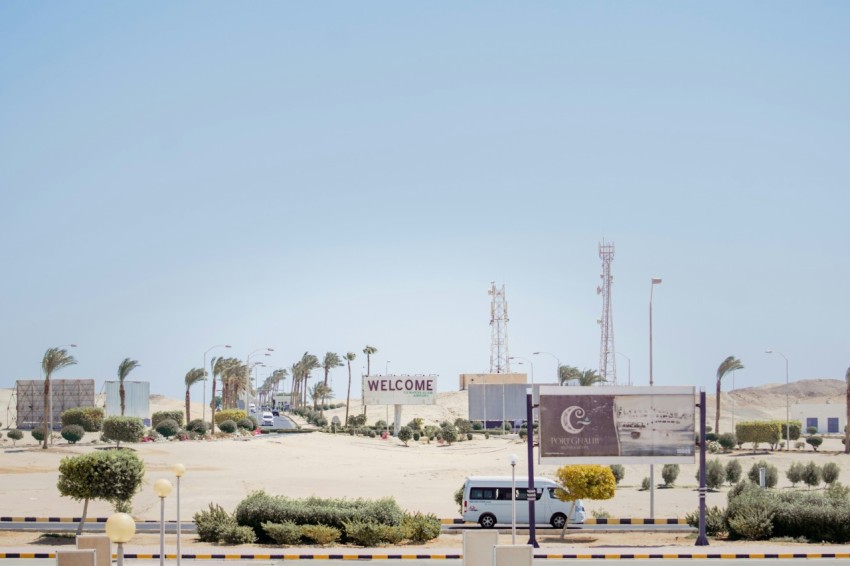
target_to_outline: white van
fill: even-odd
[[[484,528],[492,528],[498,524],[510,525],[512,521],[511,476],[471,476],[466,479],[463,490],[462,515],[465,522],[477,522]],[[572,507],[572,514],[569,519],[569,523],[582,523],[585,518],[585,511],[581,500],[576,500],[574,508],[572,502],[561,501],[556,497],[555,492],[559,485],[552,480],[544,478],[535,478],[535,524],[540,525],[548,523],[557,528],[563,528]],[[516,524],[529,525],[529,514],[527,495],[528,477],[517,477],[515,481],[516,493]]]

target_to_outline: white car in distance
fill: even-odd
[[[264,411],[262,414],[261,426],[274,426],[274,418],[273,414],[269,411]]]

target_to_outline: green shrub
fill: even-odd
[[[725,511],[716,506],[706,508],[706,535],[715,537],[726,534]],[[699,510],[686,514],[685,518],[688,525],[694,528],[699,528]]]
[[[301,528],[302,535],[307,540],[320,545],[327,545],[338,541],[341,537],[341,531],[336,528],[323,525],[303,525]]]
[[[252,419],[245,417],[247,418],[240,419],[236,424],[238,429],[249,430],[254,430],[257,428],[255,423]]]
[[[617,464],[613,464],[609,466],[611,470],[617,485],[621,482],[625,475],[625,469],[623,465]]]
[[[144,476],[144,464],[134,451],[126,450],[108,450],[106,451],[97,451],[61,459],[59,467],[59,477],[57,483],[57,488],[62,496],[70,497],[77,501],[84,501],[83,520],[89,499],[108,500],[118,512],[129,512],[132,499],[141,487]]]
[[[733,433],[723,433],[718,437],[717,441],[722,447],[725,451],[729,451],[733,449],[737,444],[737,440]]]
[[[152,428],[156,429],[159,423],[165,420],[172,420],[176,422],[179,428],[182,428],[184,420],[183,419],[184,414],[182,410],[165,410],[163,411],[158,411],[153,413],[151,417],[151,422]]]
[[[87,432],[99,432],[102,428],[104,417],[104,410],[99,407],[77,407],[63,411],[60,416],[63,426],[74,425],[79,425]]]
[[[825,484],[830,485],[837,481],[840,474],[840,467],[834,462],[828,462],[823,465],[821,470],[822,474],[822,478]]]
[[[662,477],[666,486],[673,486],[678,476],[680,469],[678,464],[665,464],[662,469]]]
[[[36,428],[31,431],[32,438],[33,437],[36,441],[40,442],[43,441],[45,436],[43,428]]]
[[[472,424],[472,429],[475,431],[479,431],[483,429],[483,423],[479,421],[474,421]]]
[[[458,418],[454,420],[454,425],[458,432],[460,434],[464,436],[468,433],[472,432],[472,424],[469,420],[462,418]]]
[[[818,432],[818,428],[815,426],[810,426],[806,428],[807,434],[812,435],[816,434]]]
[[[368,435],[371,438],[376,438],[377,436],[376,430],[370,429]]]
[[[818,447],[822,444],[823,440],[821,437],[812,436],[805,439],[805,442],[810,445],[811,445],[814,451],[817,451]]]
[[[413,436],[412,430],[408,426],[404,426],[399,429],[398,435],[398,439],[402,441],[407,447],[409,440],[411,440]]]
[[[355,499],[326,499],[315,497],[303,499],[292,499],[282,496],[272,496],[262,491],[252,493],[238,504],[234,514],[238,524],[252,527],[262,541],[267,536],[262,527],[263,522],[282,523],[289,521],[299,525],[320,524],[336,528],[346,532],[343,525],[347,521],[368,521],[396,526],[401,525],[404,513],[392,497],[375,500]]]
[[[257,541],[257,537],[253,529],[245,526],[236,526],[230,525],[223,529],[220,534],[220,541],[229,545],[252,544]]]
[[[786,432],[788,429],[790,432],[790,438],[793,442],[799,439],[801,434],[801,425],[800,421],[791,421],[787,423],[787,425],[785,421],[772,421],[779,423],[781,428],[781,438],[787,441],[788,440]]]
[[[724,466],[722,464],[719,460],[711,460],[706,465],[706,486],[710,489],[716,490],[720,488],[725,481],[726,477]]]
[[[187,424],[186,429],[187,431],[192,432],[199,434],[205,434],[209,429],[209,425],[207,422],[200,419],[193,419]]]
[[[167,438],[171,437],[175,435],[179,432],[180,428],[179,424],[175,420],[171,419],[166,419],[159,421],[155,428],[156,432]]]
[[[453,442],[458,441],[458,432],[456,427],[452,424],[448,424],[441,428],[441,433],[443,438],[449,445]]]
[[[846,497],[834,498],[828,493],[791,491],[775,493],[776,508],[773,519],[773,536],[783,536],[804,537],[811,542],[844,543],[850,542],[850,502]]]
[[[281,545],[291,546],[300,544],[302,537],[301,527],[295,523],[290,521],[280,523],[276,523],[266,522],[261,525],[266,537],[275,543]]]
[[[422,544],[439,537],[441,530],[441,521],[433,514],[424,514],[417,512],[413,514],[405,514],[403,520],[402,525],[405,538],[416,544]]]
[[[215,423],[220,426],[221,423],[228,420],[232,420],[235,423],[244,418],[247,417],[247,413],[243,410],[239,409],[228,409],[216,412],[215,417]]]
[[[344,529],[347,542],[365,547],[375,547],[387,544],[396,544],[404,539],[404,530],[402,526],[397,526],[382,524],[372,521],[355,521],[344,522]]]
[[[718,435],[715,433],[711,432],[707,432],[705,436],[706,436],[706,441],[709,442],[714,442],[718,441]]]
[[[820,467],[813,461],[811,461],[803,468],[802,478],[803,482],[810,487],[815,487],[820,484],[822,476]]]
[[[23,432],[20,430],[14,429],[7,432],[7,437],[13,440],[13,446],[15,446],[17,441],[23,439]]]
[[[463,503],[464,489],[465,485],[461,485],[453,494],[453,498],[458,507],[458,513],[462,515],[463,513]]]
[[[74,444],[83,438],[85,434],[83,427],[75,424],[71,424],[63,427],[61,431],[61,436],[67,441],[72,444]]]
[[[796,486],[796,484],[802,481],[805,467],[801,462],[794,461],[789,467],[786,471],[786,477],[792,484],[792,486]]]
[[[641,482],[641,490],[645,491],[650,489],[651,485],[649,477],[644,477]]]
[[[769,538],[773,532],[773,518],[776,508],[772,494],[760,489],[757,484],[741,483],[729,492],[726,513],[726,524],[731,538],[741,538],[749,540],[763,540]]]
[[[112,416],[103,420],[103,437],[108,440],[120,442],[129,442],[131,443],[140,442],[144,436],[145,428],[140,418],[128,416]]]
[[[201,542],[217,542],[221,540],[223,531],[233,527],[237,526],[235,518],[229,513],[224,510],[220,505],[209,503],[209,511],[200,511],[194,514],[193,518],[196,526],[196,530],[198,538]]]
[[[748,473],[748,477],[751,482],[757,486],[758,486],[760,481],[759,474],[759,468],[762,467],[766,468],[765,475],[765,487],[772,488],[776,486],[778,482],[778,472],[777,467],[762,460],[758,462],[753,464]]]
[[[419,442],[419,441],[421,437],[420,432],[416,431],[415,430],[412,437],[414,442]]]
[[[730,460],[727,464],[725,468],[726,480],[729,484],[735,484],[739,482],[741,478],[742,474],[742,466],[738,460]]]
[[[232,420],[225,420],[218,424],[220,430],[225,433],[235,433],[237,429],[237,423]]]
[[[760,443],[766,443],[774,447],[781,438],[780,423],[773,421],[750,421],[737,423],[736,428],[735,435],[738,441],[742,444],[750,442],[755,450]]]

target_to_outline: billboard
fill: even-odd
[[[437,381],[438,375],[388,375],[386,376],[363,376],[363,397],[365,405],[416,405],[435,404],[436,400]]]
[[[125,416],[133,416],[142,419],[146,426],[151,426],[150,395],[150,383],[146,381],[124,381],[125,396]],[[120,404],[120,381],[105,381],[105,388],[106,400],[105,407],[107,416],[114,416],[121,415]]]
[[[619,463],[648,464],[671,463],[695,463],[695,387],[575,387],[545,386],[540,388],[539,401],[540,427],[539,462],[549,464],[606,464]]]

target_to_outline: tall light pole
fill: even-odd
[[[511,360],[517,359],[518,360],[523,360],[530,365],[531,369],[531,386],[533,389],[534,385],[534,373],[533,362],[527,358],[526,358],[519,356],[512,356],[508,358]]]
[[[781,352],[769,349],[764,352],[770,354],[776,354],[782,357],[785,361],[786,387],[786,452],[790,449],[791,438],[790,437],[790,412],[789,389],[789,359]]]
[[[44,431],[48,437],[51,445],[53,444],[53,429],[54,425],[53,420],[53,397],[54,399],[53,390],[53,382],[49,386],[49,407],[48,411],[49,413],[47,423],[48,421],[48,430]],[[76,348],[77,344],[68,344],[59,346],[60,349],[68,347],[69,348]],[[17,420],[17,414],[16,417]]]
[[[631,362],[630,358],[621,352],[617,351],[615,353],[623,357],[627,360],[628,364],[628,385],[631,386],[632,384],[631,379],[631,375],[630,366]]]
[[[552,353],[543,351],[539,351],[537,352],[533,352],[533,356],[534,355],[546,354],[553,357],[556,361],[557,366],[556,367],[556,382],[560,385],[560,369],[561,365],[558,357]]]
[[[248,380],[245,390],[245,401],[244,399],[246,413],[250,412],[249,411],[249,404],[250,382],[250,373],[251,369],[250,360],[253,355],[260,352],[264,352],[264,355],[270,356],[274,349],[270,347],[256,349],[249,353],[246,358],[246,367],[248,368],[249,374],[246,376]]]
[[[516,545],[516,497],[515,474],[516,465],[518,461],[518,456],[515,454],[509,454],[509,461],[511,466],[512,476],[512,489],[511,493],[512,509],[512,545]]]
[[[649,305],[649,385],[654,386],[653,371],[653,342],[652,309],[652,302],[654,286],[662,282],[661,278],[652,277],[651,281]],[[650,463],[650,518],[654,518],[654,494],[655,490],[654,473],[654,465]]]
[[[155,495],[160,498],[160,566],[165,566],[165,553],[164,540],[165,528],[164,505],[165,498],[169,495],[172,489],[172,485],[169,480],[163,478],[156,480],[153,487]]]
[[[176,508],[177,514],[176,535],[176,543],[177,565],[180,566],[181,556],[181,528],[180,505],[180,479],[185,473],[185,465],[178,463],[173,466],[172,470],[176,477],[176,483],[177,487],[176,492]]]
[[[216,345],[211,347],[204,352],[203,359],[203,363],[202,367],[204,372],[203,403],[202,412],[202,420],[205,424],[206,402],[206,388],[207,374],[206,364],[207,354],[213,350],[219,348],[231,348],[231,345],[225,344],[220,345]],[[213,396],[212,402],[214,402],[214,391]]]

